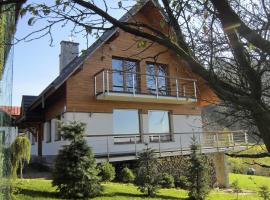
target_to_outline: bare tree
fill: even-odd
[[[250,126],[251,134],[257,135],[265,144],[267,152],[253,156],[257,157],[270,156],[270,82],[269,78],[270,62],[270,2],[263,0],[248,0],[244,1],[236,0],[151,0],[164,17],[160,22],[160,27],[156,27],[137,20],[124,21],[116,18],[109,14],[110,1],[80,0],[55,0],[54,4],[48,5],[48,3],[27,5],[21,12],[23,14],[28,11],[35,15],[29,19],[28,24],[32,25],[37,21],[46,18],[48,23],[44,28],[33,32],[22,39],[39,38],[49,34],[52,40],[51,27],[59,23],[65,24],[71,22],[77,32],[85,31],[86,35],[93,34],[98,36],[103,32],[117,27],[139,38],[138,42],[145,48],[153,43],[158,43],[185,60],[193,72],[206,81],[225,105],[233,109],[231,116],[241,120]],[[126,1],[118,1],[118,9],[129,10],[124,5]],[[137,9],[149,1],[137,0]]]

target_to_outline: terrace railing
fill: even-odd
[[[246,132],[242,130],[238,131],[222,132],[210,132],[178,133],[173,133],[159,134],[155,133],[139,134],[121,134],[87,135],[85,136],[88,142],[93,148],[97,157],[107,157],[109,158],[115,156],[137,156],[138,152],[142,150],[147,146],[153,149],[161,155],[165,153],[174,153],[175,155],[188,154],[190,153],[190,145],[193,137],[195,137],[197,142],[200,146],[202,152],[207,153],[231,150],[235,150],[239,147],[243,147],[245,148],[248,144],[248,137]]]
[[[145,74],[136,72],[126,71],[113,70],[109,69],[103,69],[94,75],[94,92],[96,96],[103,94],[110,95],[117,93],[123,93],[133,95],[151,95],[157,98],[164,97],[184,98],[188,98],[197,99],[198,93],[197,85],[197,81],[194,79],[183,78],[167,76],[160,76],[149,74]]]

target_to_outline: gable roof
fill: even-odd
[[[94,42],[86,51],[79,56],[73,59],[62,71],[52,82],[48,85],[32,103],[29,108],[33,108],[37,105],[42,102],[42,97],[49,91],[58,89],[77,69],[81,66],[86,59],[90,56],[101,46],[115,34],[119,29],[118,27],[112,27],[112,28],[104,32],[99,39]],[[154,0],[141,0],[136,4],[118,20],[125,22],[127,21],[133,16],[137,13],[148,3],[152,3],[155,7],[159,7],[158,3]],[[166,16],[162,13],[161,13],[164,18],[166,18]]]
[[[20,116],[16,121],[16,123],[19,123],[23,121],[28,120],[34,121],[38,119],[42,118],[40,114],[40,113],[33,111],[29,111],[29,109],[32,104],[37,98],[39,96],[35,96],[23,95],[22,98],[21,111]]]

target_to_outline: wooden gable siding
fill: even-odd
[[[140,61],[139,64],[140,73],[145,73],[146,65],[147,61],[153,62],[154,60],[148,57],[152,57],[158,53],[166,50],[167,49],[157,44],[153,44],[151,47],[144,51],[143,48],[138,48],[136,42],[136,37],[130,34],[120,31],[118,37],[108,43],[105,44],[93,54],[84,62],[82,70],[70,77],[67,81],[67,99],[66,105],[67,111],[86,112],[112,112],[113,108],[131,108],[145,110],[154,109],[169,110],[176,114],[200,114],[201,112],[200,106],[202,102],[186,105],[179,105],[165,104],[133,102],[109,101],[96,100],[94,94],[94,77],[93,75],[104,68],[111,68],[112,64],[112,56],[127,58],[131,58]],[[199,79],[196,75],[190,72],[184,61],[180,60],[173,52],[169,51],[162,54],[156,60],[157,63],[167,64],[169,71],[169,76],[191,78]],[[136,15],[133,19],[150,24],[155,18],[155,25],[158,26],[160,20],[157,19],[161,16],[156,16],[150,17],[150,12],[144,9]],[[204,99],[210,91],[205,82],[200,80],[199,83],[199,88],[205,88],[201,91],[205,92]],[[141,81],[141,87],[145,88],[145,82]],[[152,19],[151,22],[147,19]]]
[[[57,116],[62,114],[64,112],[64,108],[66,105],[66,84],[65,84],[62,86],[54,92],[54,94],[49,97],[49,98],[45,100],[45,107],[44,111],[45,121],[50,120],[57,117]]]

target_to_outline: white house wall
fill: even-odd
[[[176,133],[173,137],[173,141],[168,142],[156,143],[149,143],[149,136],[144,136],[142,142],[136,144],[114,144],[114,140],[112,136],[96,137],[86,137],[87,142],[93,149],[96,155],[103,155],[109,152],[110,154],[136,152],[134,151],[139,151],[145,148],[145,143],[148,143],[149,147],[156,149],[165,150],[178,149],[186,147],[190,145],[192,134],[189,133],[198,132],[202,132],[202,123],[200,115],[172,115],[171,119],[173,120],[172,127],[172,132],[177,133],[183,133],[180,135]],[[113,113],[83,113],[67,112],[62,115],[61,121],[65,122],[78,121],[82,122],[86,124],[86,135],[104,135],[113,134]],[[51,120],[51,142],[46,142],[46,133],[48,132],[46,129],[46,124],[44,124],[44,138],[42,146],[42,155],[57,155],[59,149],[68,142],[62,140],[58,141],[55,141],[55,131],[56,119]],[[142,114],[141,119],[142,129],[144,133],[148,133],[148,118],[147,114]],[[36,145],[33,145],[33,149],[37,150]]]
[[[3,132],[5,135],[5,141],[4,143],[6,147],[10,146],[16,138],[16,137],[18,134],[18,128],[16,127],[0,127],[0,132]],[[0,136],[2,136],[1,133]]]

